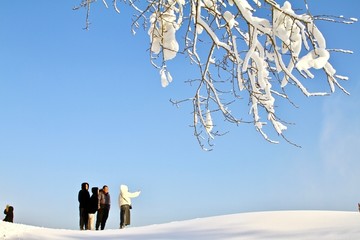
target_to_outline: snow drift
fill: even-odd
[[[355,239],[360,239],[360,214],[355,212],[317,211],[277,211],[275,212],[266,212],[244,213],[196,219],[178,222],[140,227],[136,227],[119,230],[119,229],[99,231],[84,231],[57,229],[51,229],[12,223],[0,222],[0,238],[9,240],[14,239],[40,240],[43,239],[49,240],[68,239],[127,239],[131,240],[156,239],[204,239],[208,240],[215,239],[250,239],[254,240],[261,239],[274,239],[299,240],[314,239],[318,240],[325,239]]]

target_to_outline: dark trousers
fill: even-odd
[[[106,222],[108,218],[109,214],[109,208],[103,207],[102,207],[98,210],[97,214],[96,225],[96,230],[99,230],[99,227],[101,227],[101,230],[104,230]]]
[[[127,205],[122,205],[120,209],[120,228],[124,228],[125,226],[130,225],[130,206],[126,204]]]
[[[79,223],[80,227],[80,230],[85,230],[83,229],[87,230],[88,228],[88,214],[85,208],[79,208],[79,215],[80,219]]]

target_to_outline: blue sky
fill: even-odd
[[[112,199],[112,207],[106,228],[119,228],[119,209],[117,205],[120,184],[128,184],[130,191],[141,190],[141,196],[133,201],[132,226],[138,226],[217,215],[254,211],[312,209],[355,211],[360,198],[359,126],[360,122],[359,48],[356,38],[360,26],[323,23],[318,25],[326,37],[328,47],[354,50],[353,55],[333,54],[331,60],[339,74],[348,76],[350,80],[342,85],[352,94],[348,96],[338,90],[330,97],[310,98],[297,94],[294,100],[299,108],[288,105],[281,106],[281,113],[288,121],[297,123],[286,131],[287,136],[303,148],[297,148],[283,141],[277,145],[267,143],[249,123],[235,127],[224,124],[224,129],[231,130],[228,134],[215,140],[214,151],[203,152],[193,136],[191,108],[187,103],[178,108],[171,105],[168,99],[183,99],[193,96],[194,90],[184,83],[191,71],[190,66],[176,60],[169,63],[174,82],[165,89],[161,87],[159,72],[149,63],[149,39],[146,31],[139,30],[136,36],[131,35],[131,10],[120,3],[121,14],[104,7],[100,1],[92,7],[90,31],[84,31],[85,11],[71,9],[81,1],[15,1],[5,0],[0,3],[0,178],[0,207],[10,204],[15,206],[15,222],[48,227],[78,229],[78,209],[77,194],[83,181],[89,182],[90,187],[108,185]],[[341,15],[359,18],[360,1],[348,0],[338,4],[312,0],[308,2],[313,14]],[[327,90],[325,79],[319,77],[309,80]]]

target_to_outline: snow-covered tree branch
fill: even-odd
[[[304,10],[294,10],[289,0],[280,5],[276,0],[187,0],[150,0],[144,1],[124,0],[134,9],[133,32],[143,25],[148,31],[150,40],[151,62],[159,71],[162,86],[166,88],[173,80],[166,63],[177,57],[180,51],[186,53],[191,63],[198,67],[198,76],[190,81],[195,90],[193,96],[187,99],[193,104],[193,121],[194,133],[203,149],[212,149],[211,140],[221,132],[219,123],[222,118],[231,123],[236,124],[247,122],[253,123],[257,131],[269,142],[278,143],[265,133],[264,126],[270,123],[277,134],[285,139],[284,132],[287,128],[288,124],[281,120],[276,113],[276,99],[283,98],[292,103],[286,91],[288,85],[295,86],[306,96],[324,96],[334,92],[337,87],[345,93],[349,94],[339,82],[348,79],[344,76],[338,75],[335,69],[329,61],[331,52],[352,53],[348,50],[327,48],[325,37],[315,23],[321,20],[351,24],[358,19],[329,16],[313,16],[308,8],[308,3],[304,1]],[[314,70],[318,75],[321,69],[329,84],[329,91],[311,92],[304,84],[304,79],[315,77]],[[87,9],[86,28],[88,30],[90,5],[97,0],[82,0],[80,6]],[[246,116],[239,115],[238,102],[249,107],[250,120],[245,121]],[[120,13],[117,1],[113,0],[113,8]],[[185,101],[173,101],[175,105]],[[106,0],[102,1],[107,8]],[[179,39],[185,40],[179,43]]]

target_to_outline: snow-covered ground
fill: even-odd
[[[131,227],[121,230],[117,229],[100,231],[84,231],[43,228],[13,223],[0,222],[0,239],[28,239],[39,240],[44,239],[49,240],[72,239],[70,240],[91,239],[103,239],[107,240],[114,239],[142,240],[147,239],[194,239],[199,240],[204,239],[208,240],[215,239],[238,239],[255,240],[259,239],[310,240],[320,240],[324,239],[343,240],[356,240],[360,239],[360,214],[357,212],[317,211],[276,211],[272,212],[266,212],[244,213],[204,218],[140,227]]]

